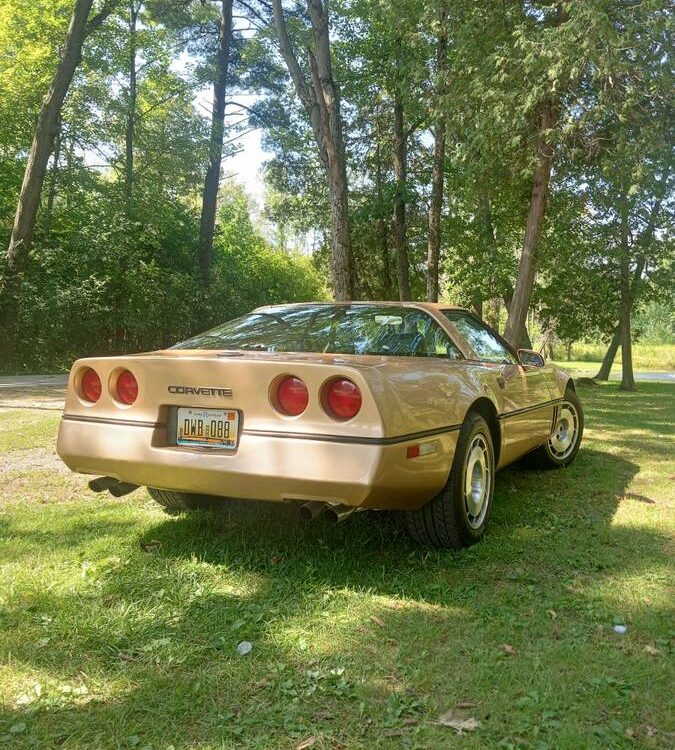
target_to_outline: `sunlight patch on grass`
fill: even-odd
[[[142,490],[117,501],[88,491],[85,478],[41,470],[14,471],[0,488],[0,739],[14,749],[61,746],[70,750],[151,748],[158,750],[292,750],[307,736],[317,736],[316,748],[441,750],[453,743],[467,750],[495,747],[592,750],[666,747],[672,732],[672,555],[668,549],[674,533],[672,431],[675,387],[649,382],[635,394],[618,394],[615,383],[578,391],[586,406],[588,437],[574,466],[559,472],[537,472],[515,467],[498,475],[492,525],[483,543],[457,554],[425,550],[410,543],[391,514],[357,514],[340,525],[301,524],[289,507],[224,505],[223,513],[166,518]],[[467,701],[481,727],[458,738],[436,723],[439,714]],[[32,436],[55,432],[51,414],[38,413],[22,424],[19,440],[30,447]],[[253,651],[243,658],[235,650],[240,640],[251,640]],[[624,636],[612,630],[616,620],[629,627]]]

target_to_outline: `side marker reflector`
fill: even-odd
[[[441,446],[438,440],[434,440],[420,444],[409,445],[406,450],[406,457],[410,459],[428,455],[438,452]]]

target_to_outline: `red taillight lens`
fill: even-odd
[[[102,384],[99,376],[92,368],[87,368],[82,376],[81,383],[81,396],[87,401],[94,403],[98,401],[101,396],[102,390]]]
[[[328,385],[325,394],[325,405],[330,415],[338,419],[351,419],[359,413],[362,403],[362,397],[359,388],[350,380],[341,378],[331,381]]]
[[[116,396],[119,401],[127,405],[131,405],[136,401],[138,394],[138,384],[136,379],[130,371],[124,370],[119,375],[117,379],[115,388],[116,392]]]
[[[309,398],[307,387],[301,379],[293,376],[287,376],[280,381],[277,388],[276,398],[279,409],[285,414],[291,416],[296,416],[304,412],[308,404]]]

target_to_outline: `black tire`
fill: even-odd
[[[148,487],[147,490],[151,497],[170,515],[175,515],[194,510],[207,510],[213,508],[215,503],[215,498],[207,496],[176,491],[171,491]]]
[[[483,535],[491,514],[495,472],[494,450],[490,428],[484,418],[479,413],[471,412],[467,416],[460,432],[449,478],[444,489],[424,506],[416,510],[405,512],[407,531],[413,539],[422,545],[450,549],[460,549],[478,542]],[[485,488],[479,514],[472,516],[466,491],[466,476],[469,463],[475,469],[476,461],[471,462],[471,456],[477,448],[486,465],[483,477]]]
[[[567,466],[573,462],[579,450],[583,436],[584,424],[584,414],[582,405],[574,390],[567,388],[562,404],[558,407],[557,422],[552,435],[547,442],[526,456],[526,463],[530,466],[540,469],[548,469],[561,468]],[[555,442],[560,430],[565,423],[564,429],[573,429],[573,441],[566,449],[562,450],[560,441]]]

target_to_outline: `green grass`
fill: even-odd
[[[648,344],[638,343],[633,345],[633,362],[635,370],[660,371],[675,371],[675,344]],[[608,347],[602,344],[575,343],[572,347],[572,365],[585,365],[585,369],[591,369],[596,373]],[[615,359],[614,371],[620,371],[621,357],[621,351],[619,350]],[[557,362],[562,366],[569,364],[560,358]],[[557,356],[561,356],[560,347],[557,351]],[[593,367],[596,362],[598,367]]]
[[[672,564],[675,387],[646,382],[635,395],[619,393],[614,385],[579,390],[587,408],[587,438],[577,461],[568,470],[542,473],[513,468],[498,475],[492,524],[484,542],[459,554],[424,550],[407,539],[393,516],[361,514],[334,528],[318,522],[304,526],[289,507],[235,506],[222,515],[164,516],[141,490],[119,501],[90,494],[83,479],[29,466],[0,476],[0,747],[87,749],[289,749],[313,736],[315,749],[460,748],[590,749],[671,747],[674,728]],[[32,453],[25,448],[55,430],[54,416],[34,410],[3,415],[6,465]],[[479,729],[461,735],[436,723],[440,714],[467,702],[474,705],[459,712],[480,721]],[[240,640],[252,641],[253,653],[243,658],[235,650]],[[17,436],[7,439],[7,428],[21,418]],[[616,622],[628,626],[625,636],[612,631]]]

